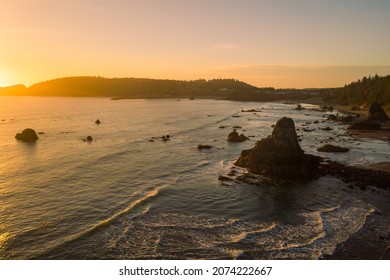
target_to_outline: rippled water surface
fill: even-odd
[[[340,155],[326,155],[332,159],[359,165],[390,160],[389,144],[381,141],[357,141],[345,135],[344,127],[327,122],[323,112],[310,111],[295,111],[292,104],[218,101],[210,100],[112,100],[95,98],[0,97],[0,259],[44,258],[75,259],[172,259],[289,258],[318,258],[333,251],[336,245],[346,240],[361,227],[375,208],[365,199],[360,199],[358,194],[352,195],[344,183],[334,178],[326,177],[312,182],[297,182],[284,186],[259,186],[236,182],[220,183],[217,176],[228,174],[242,150],[252,147],[256,141],[270,134],[272,125],[282,116],[293,117],[297,128],[317,128],[312,133],[298,132],[302,137],[301,145],[306,152],[316,154],[316,148],[324,141],[352,147],[351,152]],[[14,135],[27,127],[43,133],[36,143],[29,144],[15,140]],[[238,131],[253,137],[245,143],[228,143],[226,139],[233,126],[242,126]],[[388,200],[387,194],[379,192],[371,200],[385,205]],[[213,145],[211,150],[197,151],[198,144]],[[160,136],[170,134],[171,141],[161,141]],[[247,113],[240,110],[258,109],[262,112]],[[328,126],[335,129],[327,132],[317,129]],[[89,135],[93,137],[93,142],[82,141]],[[96,119],[102,120],[100,125],[95,124]],[[238,174],[246,171],[236,168]],[[311,124],[318,119],[320,124]]]

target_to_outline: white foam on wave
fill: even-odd
[[[363,226],[367,217],[374,209],[368,205],[358,200],[353,200],[350,204],[330,207],[311,212],[301,213],[299,217],[304,220],[298,225],[272,222],[248,221],[232,218],[212,218],[172,213],[155,213],[148,211],[141,215],[129,219],[125,216],[126,231],[121,234],[115,231],[108,235],[108,242],[116,240],[110,244],[117,251],[123,252],[120,258],[158,258],[201,259],[237,259],[249,254],[256,258],[281,259],[317,259],[326,254],[331,254],[337,245],[345,241]]]

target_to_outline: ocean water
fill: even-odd
[[[296,111],[294,104],[219,101],[213,100],[111,100],[103,98],[0,97],[0,259],[233,259],[237,258],[274,259],[316,259],[333,252],[337,245],[345,241],[363,226],[367,217],[377,209],[389,212],[389,194],[379,189],[363,194],[349,188],[340,180],[329,177],[307,182],[295,182],[284,186],[250,185],[236,181],[221,183],[218,179],[218,175],[226,175],[234,168],[239,175],[246,171],[232,166],[242,150],[253,147],[256,141],[270,134],[274,123],[282,116],[293,117],[297,128],[317,128],[313,132],[297,131],[302,137],[301,147],[307,152],[315,154],[322,141],[352,147],[347,154],[325,155],[331,159],[358,165],[390,160],[389,142],[374,140],[357,140],[345,135],[345,127],[326,121],[326,114],[312,110]],[[25,143],[15,140],[14,135],[27,127],[42,133],[36,143]],[[226,139],[233,126],[241,126],[238,131],[252,137],[245,143],[228,143]],[[212,145],[213,149],[198,151],[198,144]],[[171,141],[161,141],[160,136],[170,134]],[[261,109],[256,113],[240,112],[244,109]],[[335,129],[327,132],[317,129],[328,126]],[[89,134],[94,138],[92,142],[83,141]],[[95,124],[96,119],[102,120],[100,125]],[[304,107],[315,109],[311,104]],[[317,119],[320,124],[312,124]]]

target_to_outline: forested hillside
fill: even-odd
[[[382,77],[376,75],[372,77],[365,77],[362,79],[344,86],[344,87],[336,90],[330,94],[326,96],[326,99],[334,101],[338,103],[343,104],[363,107],[367,107],[374,101],[378,102],[387,109],[390,110],[390,75]]]
[[[221,79],[205,80],[201,79],[192,81],[164,80],[135,78],[116,78],[112,79],[100,77],[69,77],[51,80],[35,84],[27,88],[19,88],[19,91],[0,90],[0,94],[25,95],[64,96],[104,97],[123,98],[156,98],[179,97],[196,97],[201,98],[216,97],[225,98],[230,94],[237,91],[256,91],[257,87],[252,86],[243,82],[233,79]]]

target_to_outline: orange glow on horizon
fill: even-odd
[[[268,86],[279,88],[333,87],[340,86],[367,75],[390,75],[390,38],[386,27],[390,25],[390,1],[366,1],[351,5],[352,1],[241,1],[207,0],[187,1],[172,0],[167,2],[158,0],[142,1],[108,1],[78,0],[59,1],[3,0],[2,6],[7,12],[0,17],[0,86],[22,84],[26,86],[55,78],[74,76],[131,77],[184,80],[223,78],[234,78],[259,87]]]

